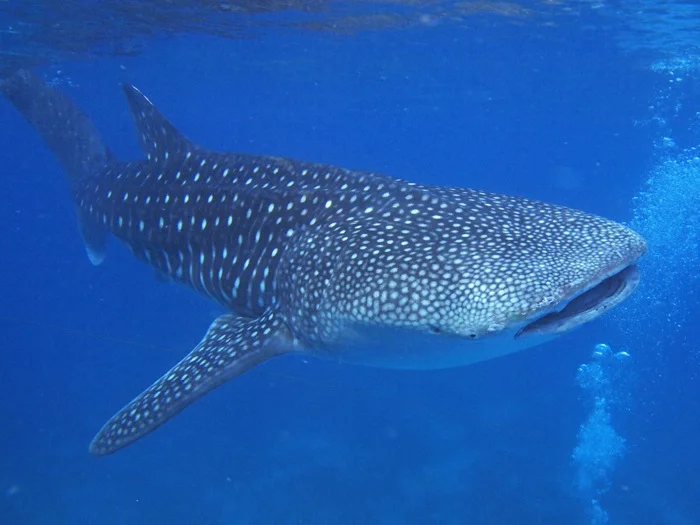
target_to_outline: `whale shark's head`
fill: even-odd
[[[349,360],[400,368],[436,368],[461,365],[506,354],[545,342],[601,315],[628,297],[638,284],[637,262],[647,249],[642,237],[619,223],[570,209],[531,200],[462,189],[418,188],[412,198],[396,197],[400,202],[391,215],[367,222],[348,242],[335,266],[332,285],[327,289],[319,314],[332,322],[324,341],[339,337],[343,345],[360,350],[356,352],[339,349],[341,356]]]

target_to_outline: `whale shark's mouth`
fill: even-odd
[[[543,335],[548,334],[555,335],[569,330],[591,320],[625,300],[635,289],[639,281],[639,273],[635,264],[626,267],[576,296],[560,303],[551,311],[525,326],[516,334],[516,338],[528,335],[537,334]]]

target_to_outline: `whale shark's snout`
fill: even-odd
[[[548,312],[528,324],[516,333],[517,338],[535,335],[560,334],[587,322],[597,317],[623,301],[635,290],[639,282],[639,273],[636,265],[631,265],[601,281],[597,284],[575,296],[567,297],[559,302]]]
[[[532,339],[550,339],[592,320],[619,304],[632,294],[639,282],[638,262],[648,249],[644,239],[632,230],[616,222],[575,210],[533,201],[524,201],[501,208],[506,211],[494,220],[507,234],[491,233],[483,245],[477,259],[482,265],[473,265],[467,273],[469,281],[475,275],[486,276],[489,282],[479,284],[479,297],[468,296],[471,332],[480,337],[504,332],[513,333],[513,338],[525,343]],[[481,310],[490,312],[480,323],[474,318],[474,305],[481,303]]]
[[[543,298],[540,304],[536,303],[531,312],[526,316],[527,324],[516,333],[516,338],[522,338],[547,335],[552,336],[560,334],[592,320],[624,301],[633,293],[639,283],[640,278],[637,263],[647,250],[645,240],[633,231],[617,223],[610,222],[602,235],[607,236],[598,241],[596,249],[589,250],[586,246],[582,246],[576,267],[590,265],[591,271],[587,278],[580,278],[553,288],[550,295]]]

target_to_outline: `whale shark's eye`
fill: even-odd
[[[434,325],[429,325],[429,327],[428,327],[431,332],[435,334],[439,334],[442,333],[442,329],[438,326]]]

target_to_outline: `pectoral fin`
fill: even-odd
[[[228,380],[244,372],[268,358],[291,351],[293,338],[285,324],[272,311],[268,311],[256,319],[241,318],[231,314],[223,315],[216,319],[201,342],[182,360],[157,381],[111,418],[92,441],[90,451],[96,455],[106,455],[126,446],[153,431],[199,398]]]

